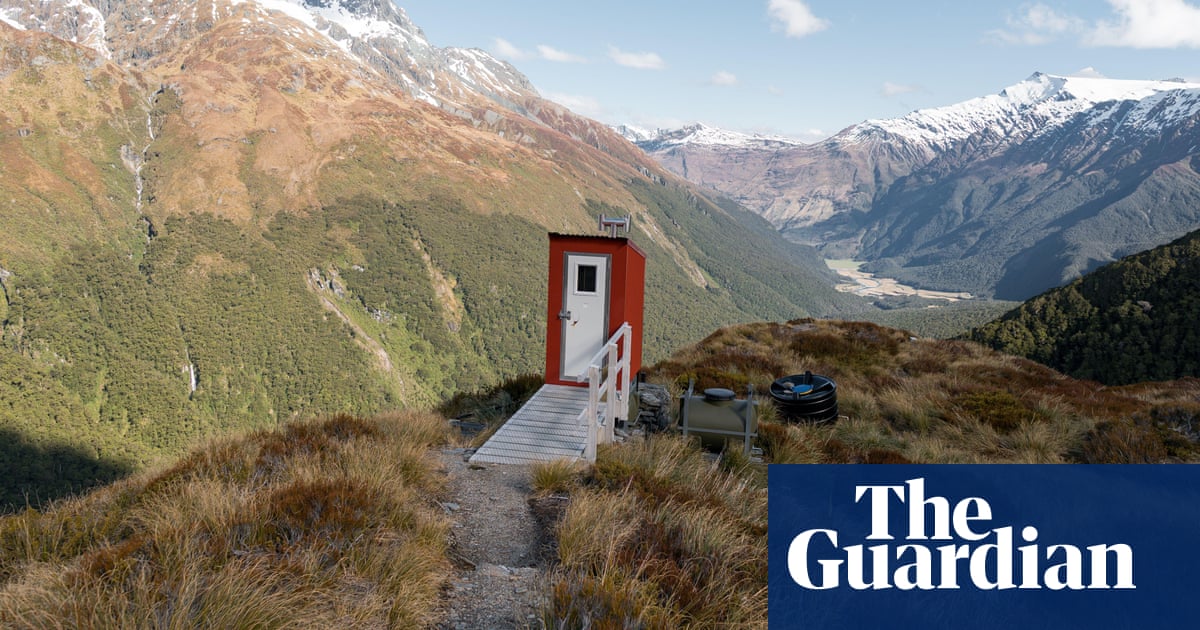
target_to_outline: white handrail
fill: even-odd
[[[582,420],[587,424],[587,441],[582,455],[590,463],[595,461],[597,444],[611,442],[614,438],[614,428],[617,420],[628,421],[628,394],[631,381],[630,368],[632,327],[626,321],[589,361],[586,376],[577,377],[577,382],[587,381],[589,389],[588,406]],[[602,396],[605,402],[603,418],[598,410]],[[607,374],[601,378],[605,363],[608,367]]]

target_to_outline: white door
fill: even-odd
[[[581,376],[586,376],[588,363],[592,356],[601,349],[606,340],[608,327],[609,275],[609,256],[567,253],[564,283],[563,308],[559,315],[562,325],[562,380],[573,380]]]

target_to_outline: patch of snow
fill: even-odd
[[[519,91],[512,87],[515,79],[501,63],[489,54],[479,49],[471,49],[451,48],[444,51],[448,59],[448,66],[451,71],[469,84],[485,89],[495,94],[503,94],[518,95]],[[497,74],[497,69],[509,75],[506,80]]]
[[[407,61],[397,74],[405,74],[413,67],[424,69],[428,78],[419,77],[419,87],[409,87],[413,96],[427,102],[438,102],[431,94],[439,91],[438,71],[451,73],[466,84],[469,89],[484,96],[506,98],[519,95],[522,90],[534,91],[527,80],[510,66],[481,50],[452,48],[440,49],[431,45],[417,26],[413,24],[404,11],[387,0],[381,0],[381,4],[363,3],[358,7],[340,0],[326,0],[316,7],[301,0],[252,0],[264,9],[278,11],[295,19],[332,41],[353,58],[363,61],[362,57],[389,58],[398,50]],[[248,0],[232,0],[240,4]]]
[[[76,10],[78,16],[74,35],[70,40],[95,51],[104,58],[111,59],[112,55],[106,44],[106,21],[99,10],[81,0],[67,0],[62,4],[63,8]]]
[[[330,22],[339,25],[352,37],[364,39],[374,37],[386,37],[400,35],[397,25],[390,22],[360,15],[348,10],[339,2],[333,2],[327,7],[308,7],[313,13]]]
[[[302,23],[340,47],[350,56],[357,58],[352,49],[356,42],[383,39],[399,42],[403,48],[410,50],[431,48],[419,29],[405,23],[406,17],[402,10],[397,10],[394,21],[370,15],[348,8],[337,0],[331,0],[320,6],[307,5],[303,0],[252,0],[265,10],[280,12]],[[247,0],[234,0],[237,5]]]
[[[1158,132],[1170,124],[1185,118],[1200,115],[1200,86],[1183,89],[1157,92],[1144,98],[1121,119],[1118,131],[1129,129],[1149,133]]]
[[[414,97],[426,103],[439,108],[442,106],[441,102],[433,96],[422,90],[418,89],[414,91]]]
[[[0,8],[0,21],[1,21],[18,30],[27,30],[23,24],[19,22],[20,9],[14,8],[7,8],[9,9]]]
[[[330,33],[329,22],[325,21],[324,25],[319,23],[317,9],[305,6],[303,0],[248,0],[253,4],[264,12],[278,12],[302,24],[342,50],[349,57],[357,59],[350,46],[349,42],[333,37]],[[236,6],[247,2],[247,0],[231,0],[232,5]],[[302,36],[302,34],[294,31],[286,31],[292,36]]]
[[[656,137],[657,132],[636,126],[624,124],[626,125],[615,125],[611,127],[615,132],[631,142],[637,143],[651,140]]]

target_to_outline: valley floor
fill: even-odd
[[[931,299],[938,299],[953,302],[972,299],[972,294],[965,292],[949,292],[924,290],[903,284],[894,279],[880,277],[859,270],[863,263],[859,261],[845,260],[827,260],[825,264],[840,275],[851,280],[834,287],[839,291],[867,297],[914,296]]]

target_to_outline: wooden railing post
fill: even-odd
[[[617,419],[627,422],[631,379],[631,327],[626,321],[592,358],[589,364],[586,378],[588,382],[588,404],[584,419],[587,424],[588,436],[583,455],[587,461],[594,462],[597,443],[608,443],[614,440],[614,430]],[[602,422],[599,410],[601,395],[605,402],[602,427],[596,426]],[[605,366],[604,375],[602,380],[602,370]]]
[[[609,342],[607,346],[608,373],[605,382],[605,425],[601,438],[605,444],[614,441],[614,430],[619,402],[617,391],[617,378],[620,367],[618,360],[618,352],[616,343]]]
[[[599,399],[598,382],[600,378],[600,368],[593,364],[588,367],[589,391],[588,405],[585,415],[585,422],[587,426],[587,435],[584,452],[584,459],[590,463],[595,462],[598,439],[597,428]]]
[[[629,400],[632,375],[630,374],[632,345],[631,334],[633,328],[626,322],[621,329],[624,334],[622,338],[620,380],[620,394],[618,402],[620,402],[618,415],[622,421],[628,422],[630,399]]]

